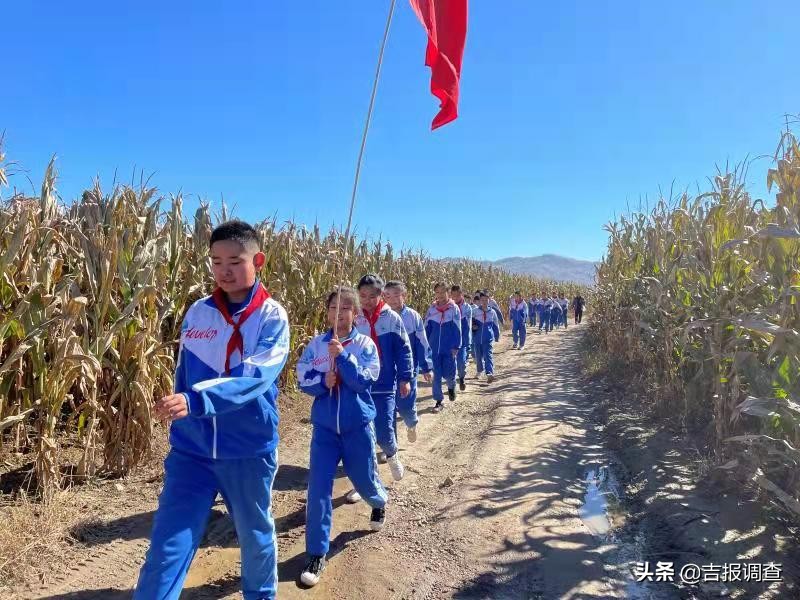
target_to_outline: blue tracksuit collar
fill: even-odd
[[[339,340],[342,342],[349,341],[353,340],[358,333],[357,329],[353,326],[349,334],[344,340]],[[324,334],[323,339],[326,342],[330,342],[332,338],[333,334],[333,329],[330,329]]]

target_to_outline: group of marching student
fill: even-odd
[[[485,371],[488,384],[494,379],[493,345],[499,338],[503,316],[499,306],[486,289],[475,293],[472,304],[466,300],[460,286],[439,283],[433,288],[435,299],[423,317],[406,304],[406,286],[398,280],[385,283],[378,275],[370,274],[361,278],[356,289],[342,287],[331,292],[325,301],[330,330],[311,340],[298,363],[297,372],[300,389],[314,397],[311,415],[312,429],[306,521],[307,562],[300,579],[305,585],[316,586],[325,567],[333,513],[332,498],[335,473],[340,460],[354,488],[347,496],[349,502],[365,501],[372,509],[370,523],[372,530],[380,530],[385,523],[387,494],[377,471],[375,444],[380,447],[395,481],[404,477],[404,468],[399,459],[396,420],[398,415],[404,422],[409,443],[417,441],[417,378],[420,373],[432,386],[435,413],[444,407],[445,385],[450,402],[457,399],[457,390],[465,391],[466,368],[470,355],[475,359],[478,379]]]
[[[539,334],[542,330],[546,333],[563,326],[566,330],[568,326],[568,312],[571,307],[574,312],[574,320],[576,324],[581,323],[586,301],[579,294],[570,302],[563,293],[552,292],[551,297],[544,296],[540,297],[534,292],[526,301],[520,292],[516,292],[510,301],[510,315],[512,322],[512,332],[515,350],[524,348],[526,337],[526,323],[532,327],[538,326]]]
[[[229,221],[213,229],[208,247],[216,290],[192,304],[182,322],[173,391],[154,403],[154,415],[170,422],[170,450],[164,462],[164,486],[154,518],[149,548],[134,593],[135,600],[177,600],[205,530],[215,498],[221,494],[232,516],[240,545],[242,594],[245,600],[273,600],[277,593],[277,554],[274,519],[271,512],[272,487],[278,468],[279,420],[276,385],[290,353],[289,315],[256,277],[267,261],[256,229],[240,221]],[[400,281],[383,282],[377,275],[365,275],[356,288],[336,288],[326,298],[328,330],[307,343],[296,369],[301,389],[314,398],[311,410],[312,430],[306,516],[307,561],[300,580],[309,586],[317,583],[324,568],[333,517],[332,496],[335,473],[340,461],[354,487],[347,499],[366,502],[371,508],[371,528],[379,531],[385,523],[388,496],[378,474],[375,447],[380,446],[396,481],[405,473],[398,456],[397,415],[404,420],[409,442],[417,441],[416,381],[419,373],[432,383],[435,412],[442,411],[445,391],[452,402],[464,390],[468,357],[474,357],[478,379],[485,373],[488,384],[495,378],[493,345],[499,338],[504,315],[488,291],[479,289],[468,302],[459,286],[435,285],[435,300],[423,317],[405,304],[406,288]],[[526,302],[516,293],[508,316],[513,324],[515,347],[524,347],[526,318],[533,312],[547,332],[564,311],[563,297]],[[579,296],[573,302],[577,322],[584,303]]]

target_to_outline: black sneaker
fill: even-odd
[[[434,404],[436,405],[433,407],[434,412],[438,413],[439,411],[440,413],[443,408],[443,403],[442,401],[438,401]]]
[[[326,566],[325,556],[310,556],[306,566],[301,574],[300,580],[305,585],[311,587],[315,586],[319,581],[322,573]]]
[[[449,388],[448,391],[448,397],[450,401],[455,401],[456,399],[456,392],[454,388]]]
[[[459,378],[459,385],[460,391],[465,391],[465,389],[466,387],[464,378],[462,377],[463,378]]]
[[[373,508],[371,513],[370,524],[372,531],[380,531],[383,527],[385,523],[386,513],[386,508]]]

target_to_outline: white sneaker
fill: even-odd
[[[399,481],[403,478],[404,474],[404,468],[401,462],[400,462],[398,454],[392,456],[387,458],[387,462],[389,465],[392,476],[395,481]]]
[[[351,504],[359,503],[362,499],[361,495],[353,488],[346,496],[346,501]]]
[[[416,426],[412,427],[407,428],[407,438],[410,443],[413,443],[417,441],[417,437]]]

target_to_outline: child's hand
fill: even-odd
[[[329,343],[328,348],[330,356],[334,358],[338,357],[344,350],[342,345],[337,339],[332,339]]]
[[[428,373],[423,373],[423,378],[426,383],[430,384],[432,381],[432,376],[430,372],[426,372]]]
[[[184,394],[180,393],[164,397],[155,404],[155,414],[159,419],[172,421],[180,419],[189,415],[187,400]]]
[[[328,371],[325,375],[325,384],[328,389],[333,389],[337,385],[338,381],[338,377],[334,371]]]
[[[407,398],[410,393],[411,389],[410,382],[404,381],[399,383],[399,393],[401,398]]]
[[[452,353],[453,358],[456,358],[458,354],[459,350],[460,349],[454,349],[451,351]]]

